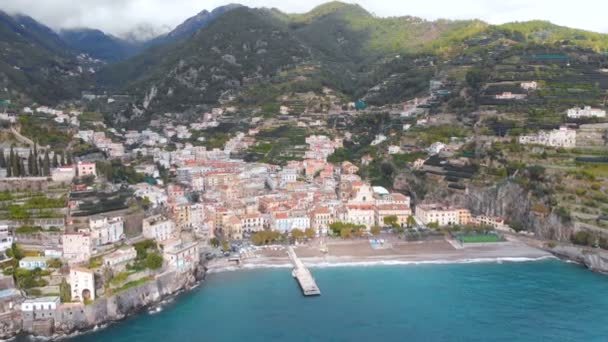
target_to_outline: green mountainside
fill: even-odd
[[[0,99],[31,101],[47,104],[52,104],[64,99],[78,97],[81,89],[85,87],[87,78],[91,75],[88,69],[90,62],[78,57],[75,51],[68,47],[58,35],[49,28],[26,16],[12,16],[0,11]]]

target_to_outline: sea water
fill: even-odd
[[[70,339],[74,342],[108,341],[117,342],[133,342],[244,341],[248,342],[293,341],[608,341],[608,276],[593,273],[577,265],[554,260],[544,261],[464,264],[311,268],[322,292],[322,296],[310,298],[303,297],[289,269],[261,269],[210,274],[205,283],[193,291],[183,295],[161,309],[146,312],[100,330]]]

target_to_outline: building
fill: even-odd
[[[264,217],[258,212],[254,212],[256,213],[251,213],[240,216],[241,222],[241,226],[244,231],[251,233],[260,231],[264,229]]]
[[[556,129],[549,131],[540,131],[536,134],[524,135],[520,136],[518,140],[520,144],[532,144],[548,146],[555,147],[572,148],[576,146],[576,130],[563,126],[558,129]]]
[[[375,206],[368,204],[347,204],[339,214],[340,221],[347,223],[351,223],[357,225],[364,225],[367,229],[375,225],[375,219],[376,215],[375,210]]]
[[[91,300],[95,300],[95,289],[94,272],[88,269],[79,267],[72,267],[70,270],[69,281],[71,293],[71,297],[72,301],[81,301],[83,302]]]
[[[80,177],[92,176],[96,176],[96,167],[95,163],[89,162],[80,162],[80,160],[77,164],[77,175]]]
[[[528,82],[522,82],[520,85],[521,88],[525,90],[534,90],[538,89],[538,83],[535,81],[530,81]]]
[[[72,181],[76,175],[76,168],[72,165],[68,165],[64,166],[61,166],[52,170],[51,171],[51,176],[53,181],[58,182],[72,182]]]
[[[156,215],[144,219],[142,232],[144,237],[148,239],[154,239],[158,241],[162,241],[167,240],[172,238],[175,230],[175,225],[173,221],[161,215]]]
[[[93,246],[93,242],[91,236],[88,232],[77,232],[75,233],[65,233],[62,240],[63,252],[63,256],[67,259],[69,263],[75,263],[84,262],[89,260],[92,254]]]
[[[129,247],[121,248],[103,257],[103,265],[110,267],[115,267],[120,265],[124,265],[136,259],[137,253],[134,247],[130,246]]]
[[[408,205],[402,204],[381,204],[376,206],[376,225],[380,226],[384,225],[384,218],[390,216],[395,216],[397,219],[397,224],[403,227],[407,224],[407,219],[411,214],[411,210]]]
[[[56,317],[56,311],[60,304],[60,298],[57,296],[50,296],[48,297],[43,297],[30,299],[26,299],[20,306],[22,316],[25,321],[30,321]]]
[[[124,236],[124,223],[122,217],[114,217],[110,218],[106,217],[99,217],[95,218],[91,218],[89,221],[89,225],[91,230],[91,234],[93,239],[94,245],[98,246],[103,245],[114,243],[120,241]]]
[[[38,268],[41,269],[47,269],[47,260],[49,260],[45,257],[23,257],[19,262],[19,268],[30,270],[33,270]]]
[[[436,142],[432,144],[431,144],[427,151],[428,151],[429,155],[436,155],[446,148],[446,144],[445,144],[441,142]]]
[[[526,94],[516,94],[509,92],[502,92],[504,93],[495,95],[495,98],[501,100],[520,100],[526,98]]]
[[[165,249],[163,253],[163,258],[167,263],[170,268],[181,270],[188,270],[192,269],[198,265],[200,261],[200,257],[199,250],[197,242],[191,242],[187,243],[181,243],[170,247]]]
[[[601,109],[593,108],[586,106],[582,108],[578,107],[572,108],[567,111],[567,117],[576,119],[581,118],[594,118],[592,117],[601,118],[606,118],[606,111]]]
[[[318,235],[326,235],[329,229],[329,225],[333,222],[332,217],[331,211],[326,207],[316,207],[310,214],[310,224],[312,228],[316,231]]]
[[[416,219],[426,225],[433,223],[436,223],[440,226],[459,225],[468,224],[471,220],[471,215],[469,210],[461,208],[456,208],[444,206],[437,204],[421,204],[416,207],[415,215]]]

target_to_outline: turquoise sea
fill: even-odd
[[[554,260],[536,262],[471,264],[318,268],[312,270],[322,291],[322,297],[304,298],[288,269],[265,269],[211,274],[205,283],[191,293],[183,294],[157,314],[143,313],[101,330],[70,339],[74,342],[112,341],[117,342],[258,341],[529,341],[608,341],[608,277],[590,272],[577,265]]]

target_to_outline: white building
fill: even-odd
[[[70,269],[69,281],[71,293],[71,297],[72,301],[76,301],[95,300],[95,290],[94,271],[85,268],[75,267]]]
[[[427,150],[430,155],[436,155],[446,148],[446,144],[445,144],[441,142],[435,142]]]
[[[567,114],[568,118],[590,118],[594,117],[601,118],[606,118],[606,111],[601,109],[593,108],[586,106],[582,108],[578,107],[568,109]]]
[[[143,236],[148,239],[154,239],[158,241],[164,241],[172,238],[175,229],[175,225],[173,221],[161,215],[156,215],[151,217],[145,218],[143,221]]]
[[[511,92],[502,92],[504,93],[495,95],[495,98],[501,100],[520,100],[525,98],[526,96],[526,94],[515,94]]]
[[[165,249],[163,253],[163,257],[167,263],[170,268],[181,270],[187,270],[191,269],[195,267],[199,264],[200,258],[199,250],[197,242],[192,242],[188,243],[181,243],[170,247]]]
[[[530,81],[528,82],[522,82],[520,85],[522,89],[527,90],[534,90],[538,89],[538,83],[535,81]]]
[[[106,217],[99,217],[97,218],[92,218],[89,220],[89,224],[94,243],[97,246],[114,243],[119,241],[123,238],[124,234],[124,223],[122,217],[114,217],[110,218]]]
[[[549,131],[539,131],[537,134],[525,135],[520,136],[518,140],[520,144],[534,144],[554,147],[558,147],[571,148],[576,146],[576,130],[563,126],[558,129],[556,129]]]
[[[48,318],[55,318],[55,313],[60,304],[60,298],[57,296],[50,296],[48,297],[42,297],[38,298],[26,299],[20,306],[22,313],[23,318],[28,320],[32,320]]]
[[[53,180],[53,181],[58,182],[73,182],[72,181],[76,175],[76,170],[74,166],[72,165],[68,165],[64,166],[61,166],[52,170],[51,171],[51,176]]]
[[[388,153],[392,155],[393,154],[397,154],[401,152],[401,147],[396,145],[390,145],[388,149]]]

